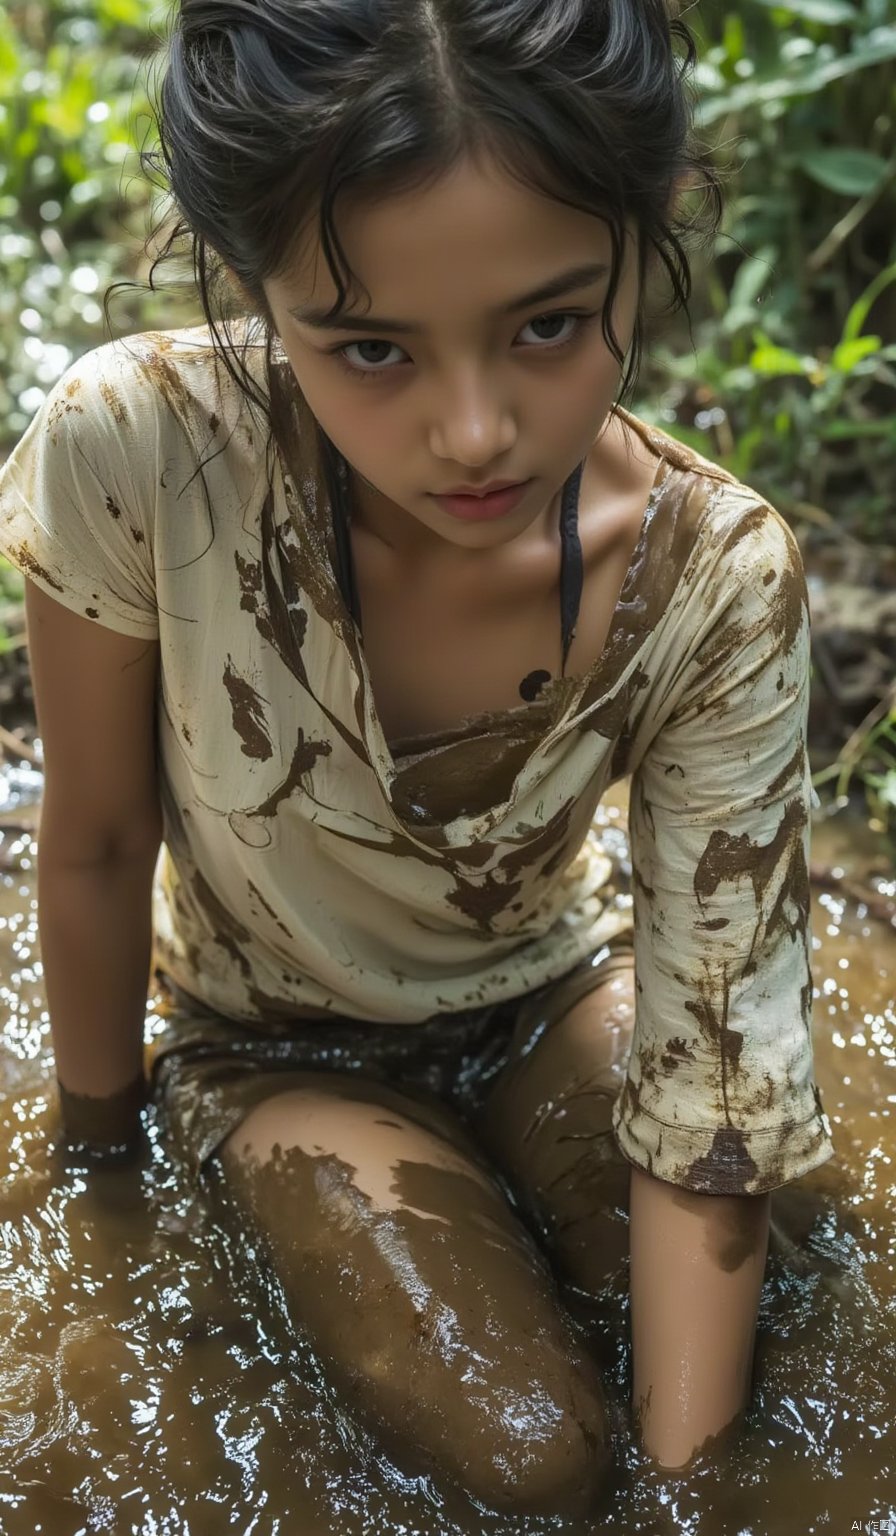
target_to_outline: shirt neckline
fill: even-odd
[[[380,720],[358,628],[344,600],[337,576],[329,493],[318,457],[312,484],[305,480],[303,546],[315,559],[320,602],[325,602],[327,618],[345,649],[354,680],[352,711],[363,753],[402,831],[434,847],[453,846],[459,837],[484,835],[511,803],[535,752],[547,753],[560,733],[574,726],[613,733],[617,714],[630,706],[629,692],[647,682],[636,663],[653,627],[651,613],[659,597],[680,584],[684,571],[669,568],[670,539],[677,540],[691,484],[708,480],[734,483],[734,477],[688,446],[617,405],[612,408],[656,455],[658,463],[639,531],[601,653],[581,675],[553,678],[535,698],[501,711],[475,713],[447,732],[392,740],[406,749],[397,763]],[[421,758],[438,760],[438,752],[462,751],[465,737],[493,740],[495,747],[516,762],[512,784],[501,802],[481,812],[462,812],[447,821],[420,814],[429,825],[418,825],[417,808],[406,791]],[[303,504],[278,442],[274,439],[275,456],[287,488],[287,503]],[[297,427],[314,441],[313,418],[299,395]],[[632,674],[620,693],[618,685],[624,672]],[[410,749],[411,764],[402,760]]]
[[[641,518],[638,535],[613,610],[602,650],[583,673],[554,677],[544,684],[535,699],[501,709],[480,711],[464,717],[458,725],[442,731],[417,733],[387,740],[373,700],[375,718],[390,758],[395,765],[397,748],[399,758],[436,750],[496,724],[542,720],[559,700],[567,698],[579,688],[584,688],[597,674],[614,648],[619,627],[625,615],[624,595],[636,568],[641,563],[647,530],[658,494],[672,466],[663,456],[658,461],[654,478]],[[365,683],[369,689],[372,683],[364,659]],[[581,481],[580,474],[576,490],[576,515]]]

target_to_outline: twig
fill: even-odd
[[[860,748],[864,738],[876,724],[878,724],[896,703],[896,681],[892,681],[888,686],[883,696],[872,708],[852,733],[838,755],[842,761],[861,756]]]
[[[865,906],[872,917],[896,927],[896,900],[873,891],[847,875],[835,875],[831,867],[815,862],[810,862],[809,869],[810,883],[827,888],[841,890],[852,899]]]
[[[42,770],[43,766],[43,760],[33,747],[29,746],[11,732],[0,726],[0,748],[7,754],[12,754]]]
[[[794,516],[806,522],[827,528],[843,541],[853,545],[864,554],[869,555],[873,553],[873,546],[857,538],[842,526],[832,514],[810,502],[799,500],[791,503],[790,510]]]
[[[809,273],[816,273],[831,260],[835,253],[862,220],[890,183],[896,170],[896,162],[891,161],[887,173],[869,191],[862,195],[833,227],[815,249],[804,258],[804,264]]]

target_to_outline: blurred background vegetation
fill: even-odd
[[[776,506],[800,538],[813,602],[813,714],[809,723],[815,780],[841,799],[858,790],[873,821],[892,838],[896,824],[896,510],[896,27],[891,0],[703,0],[677,6],[699,42],[697,129],[725,175],[727,215],[711,250],[693,252],[692,328],[683,317],[655,323],[633,409],[729,469]],[[77,355],[109,339],[101,304],[109,284],[130,277],[139,286],[114,292],[110,309],[113,336],[203,322],[186,262],[175,277],[164,267],[160,293],[143,288],[156,247],[147,243],[168,205],[141,173],[137,152],[155,143],[147,93],[168,23],[168,0],[7,0],[0,24],[0,457],[11,451],[53,383]],[[20,575],[0,558],[0,664],[23,646]]]

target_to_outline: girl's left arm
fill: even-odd
[[[632,1166],[630,1192],[630,1286],[633,1365],[633,1410],[643,1449],[664,1467],[681,1467],[709,1437],[718,1435],[747,1406],[750,1398],[757,1318],[769,1237],[770,1195],[716,1195],[692,1192]]]
[[[718,496],[704,522],[707,542],[695,547],[669,654],[659,662],[656,723],[644,715],[641,744],[633,751],[630,805],[636,1017],[625,1082],[612,1111],[616,1143],[630,1164],[630,1273],[635,1417],[641,1416],[644,1449],[666,1466],[683,1465],[708,1438],[719,1436],[749,1403],[757,1320],[769,1235],[770,1193],[825,1163],[835,1151],[814,1072],[812,1020],[813,978],[809,863],[813,788],[807,741],[811,666],[809,601],[799,544],[784,520],[766,503],[750,504],[743,487]]]

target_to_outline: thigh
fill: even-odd
[[[600,1375],[560,1304],[546,1261],[511,1208],[498,1178],[450,1108],[372,1080],[312,1072],[254,1107],[216,1153],[228,1194],[254,1229],[282,1287],[291,1319],[308,1336],[326,1371],[378,1434],[400,1467],[412,1472],[444,1472],[490,1507],[548,1514],[583,1514],[592,1506],[610,1459],[609,1433]]]
[[[539,1228],[560,1272],[578,1289],[596,1297],[627,1257],[630,1165],[616,1146],[611,1124],[612,1108],[625,1080],[635,1014],[633,957],[622,951],[592,976],[582,967],[521,1009],[508,1061],[473,1123],[479,1140],[505,1176],[531,1221]]]

